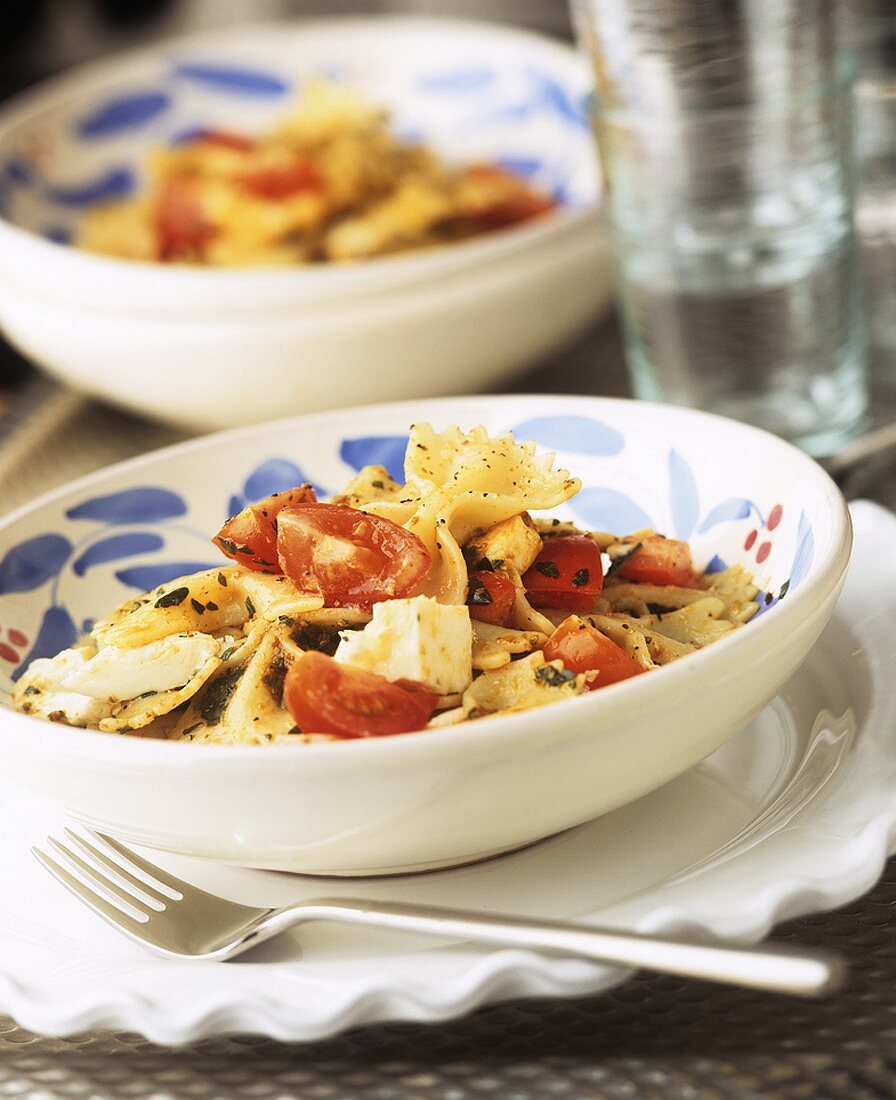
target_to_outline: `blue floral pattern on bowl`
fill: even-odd
[[[186,573],[215,566],[222,561],[209,540],[217,525],[248,502],[309,480],[322,497],[336,491],[354,472],[371,462],[384,465],[398,478],[408,435],[396,432],[326,433],[327,445],[310,453],[298,446],[293,454],[283,445],[290,434],[280,429],[278,453],[264,453],[263,429],[254,430],[254,458],[234,480],[235,462],[213,478],[218,494],[185,490],[177,479],[177,464],[158,459],[159,468],[172,465],[172,482],[130,476],[122,487],[77,496],[66,503],[51,530],[39,525],[22,536],[0,530],[0,701],[7,699],[13,682],[34,657],[53,655],[90,629],[94,619],[136,590],[142,591]],[[737,560],[753,571],[763,589],[761,612],[801,585],[813,566],[816,538],[812,521],[800,504],[709,494],[685,446],[665,448],[664,461],[647,480],[632,475],[633,449],[645,445],[616,424],[590,416],[564,413],[506,418],[488,425],[492,431],[512,429],[517,439],[534,439],[543,449],[558,450],[561,463],[583,477],[583,491],[562,511],[585,527],[622,533],[648,526],[694,543],[699,565],[714,572]],[[476,421],[459,409],[455,419],[467,425]]]

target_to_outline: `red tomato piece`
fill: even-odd
[[[507,626],[510,622],[510,618],[516,595],[516,586],[509,578],[497,572],[485,570],[477,570],[470,573],[467,603],[471,618],[497,625]]]
[[[391,682],[382,676],[343,664],[320,652],[308,651],[293,663],[286,676],[284,687],[284,703],[300,729],[308,733],[329,733],[345,738],[371,737],[410,732],[424,728],[432,715],[439,697],[424,689]]]
[[[277,518],[282,509],[288,506],[317,501],[312,487],[307,484],[275,494],[247,507],[227,521],[212,541],[228,556],[244,567],[255,571],[278,574],[282,572],[277,555]]]
[[[585,535],[563,535],[546,539],[537,559],[522,578],[530,602],[534,607],[563,608],[585,613],[591,610],[602,589],[603,575],[600,549],[592,539]]]
[[[550,636],[543,650],[546,661],[560,659],[566,669],[576,673],[599,672],[596,680],[585,685],[590,689],[603,687],[629,678],[645,671],[636,661],[599,630],[575,616],[569,616]]]
[[[555,208],[556,204],[552,199],[532,189],[511,173],[495,165],[485,164],[474,164],[467,168],[466,175],[473,179],[504,181],[509,191],[508,195],[469,212],[466,216],[482,229],[500,229],[544,214]]]
[[[664,538],[660,536],[651,536],[643,540],[641,548],[625,561],[618,571],[616,575],[627,580],[662,585],[689,586],[693,584],[697,575],[694,569],[689,545],[683,541]]]
[[[297,155],[292,161],[255,170],[240,176],[239,181],[243,188],[255,197],[272,201],[280,201],[303,192],[322,191],[324,181],[312,160]]]
[[[181,183],[169,182],[161,190],[158,196],[155,213],[156,258],[163,262],[201,258],[207,245],[217,233],[216,227],[208,222],[198,200],[189,187]]]
[[[243,152],[249,152],[255,149],[256,145],[255,140],[239,134],[227,131],[208,129],[210,130],[201,130],[195,134],[193,140],[200,143],[215,145]]]
[[[514,196],[487,206],[474,213],[472,217],[475,223],[485,229],[495,230],[511,226],[545,214],[554,208],[555,203],[546,197],[530,191],[521,191]]]
[[[299,590],[322,595],[327,606],[368,607],[379,601],[410,596],[419,590],[430,569],[431,557],[423,542],[414,534],[390,520],[343,505],[329,504],[303,504],[286,508],[278,517],[277,553],[281,568]]]

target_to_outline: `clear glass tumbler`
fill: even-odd
[[[852,73],[838,58],[809,0],[780,0],[777,6],[707,0],[631,0],[626,4],[581,0],[576,16],[597,71],[594,124],[605,179],[608,222],[615,255],[628,363],[637,396],[712,410],[763,426],[817,454],[830,453],[854,434],[863,421],[867,403],[865,350],[856,235],[853,222]],[[763,6],[771,14],[764,29],[754,25]]]
[[[892,0],[838,0],[841,42],[857,61],[858,71],[855,89],[855,144],[858,162],[856,220],[860,244],[869,344],[869,371],[873,421],[878,425],[896,421],[896,3]]]

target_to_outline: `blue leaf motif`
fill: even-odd
[[[808,572],[814,558],[814,549],[815,545],[812,527],[804,512],[802,511],[798,525],[797,547],[790,572],[790,582],[789,586],[791,590],[796,587]]]
[[[263,462],[248,475],[244,484],[244,494],[247,501],[256,501],[268,496],[296,487],[311,480],[299,466],[287,459],[274,457]],[[317,485],[312,485],[319,495],[327,495],[325,490]]]
[[[74,563],[72,568],[76,575],[83,576],[91,566],[119,560],[128,557],[161,549],[164,545],[164,540],[161,536],[146,532],[135,532],[106,537],[88,547]]]
[[[593,529],[625,534],[642,528],[654,526],[650,516],[628,496],[616,490],[602,487],[584,488],[572,501],[573,510]]]
[[[604,423],[587,417],[564,415],[533,418],[523,422],[513,429],[516,438],[522,440],[532,440],[544,447],[587,455],[607,457],[620,453],[625,445],[624,437],[617,431]]]
[[[703,571],[707,574],[713,574],[725,571],[728,567],[724,560],[717,555],[714,555]]]
[[[113,97],[107,100],[78,122],[76,129],[78,134],[85,138],[95,138],[116,134],[141,127],[165,112],[171,104],[171,97],[164,92],[152,90]]]
[[[688,539],[694,531],[699,515],[699,501],[696,483],[690,465],[678,452],[672,449],[669,454],[670,502],[673,525],[676,536],[680,539]]]
[[[47,533],[26,540],[10,548],[0,563],[0,594],[31,591],[40,587],[48,581],[58,575],[73,551],[73,546],[67,538],[55,533]]]
[[[498,157],[497,164],[508,171],[524,179],[529,179],[536,175],[544,167],[544,163],[540,158],[519,156]]]
[[[96,179],[79,185],[65,186],[49,186],[46,190],[45,196],[49,202],[65,207],[80,208],[101,201],[127,197],[135,189],[135,175],[128,167],[113,167]]]
[[[32,661],[38,658],[51,657],[74,644],[78,636],[77,628],[68,611],[63,606],[51,606],[45,612],[36,638],[30,651],[12,674],[12,680],[17,681]]]
[[[187,62],[174,63],[173,70],[175,75],[207,87],[219,92],[248,96],[274,97],[283,95],[291,89],[289,83],[270,72],[224,64]]]
[[[344,462],[357,471],[368,465],[383,465],[393,479],[399,482],[404,482],[404,457],[408,442],[408,436],[370,436],[343,440],[340,449],[340,456]]]
[[[160,563],[129,567],[116,572],[115,576],[123,584],[144,592],[175,579],[193,573],[221,567],[222,562],[175,561],[175,562]]]
[[[22,157],[13,156],[7,159],[4,166],[4,173],[7,180],[20,187],[29,187],[33,184],[35,177],[34,168],[30,161]]]
[[[56,225],[46,227],[42,233],[45,238],[58,244],[70,245],[73,235],[72,230],[66,227]]]
[[[494,70],[484,67],[479,67],[460,70],[455,72],[429,75],[423,78],[417,83],[420,90],[438,92],[459,92],[476,91],[481,89],[494,81],[495,75]]]
[[[183,497],[171,490],[152,486],[139,486],[133,488],[89,499],[67,510],[66,516],[71,519],[83,519],[101,522],[128,525],[168,519],[186,515],[187,506]]]
[[[723,522],[746,518],[750,517],[753,506],[750,501],[744,498],[733,497],[725,500],[713,507],[703,520],[698,529],[699,533],[703,533]]]
[[[564,119],[577,127],[588,128],[588,118],[585,106],[587,100],[577,101],[571,97],[560,83],[548,75],[529,68],[528,75],[538,89],[541,103],[555,112]]]

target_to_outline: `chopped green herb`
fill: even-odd
[[[221,661],[226,661],[232,656],[234,652],[236,647],[232,646],[229,646],[222,652],[221,657]]]
[[[787,593],[789,589],[790,583],[788,578],[782,585],[779,591],[778,600],[782,600]]]
[[[155,603],[155,608],[167,608],[180,605],[189,595],[189,589],[186,587],[181,587],[173,590],[159,598]]]
[[[41,689],[40,689],[33,685],[28,685],[24,691],[24,695],[28,696],[32,695],[41,694]]]
[[[246,597],[245,601],[245,605],[248,613],[250,617],[254,617],[256,613],[256,609],[253,602],[250,597]]]
[[[467,600],[467,604],[473,606],[485,606],[489,605],[493,602],[492,597],[487,587],[480,581],[474,580],[470,582]]]
[[[576,675],[573,671],[566,669],[560,669],[556,668],[551,665],[545,664],[535,670],[535,677],[549,686],[556,687],[574,680]]]
[[[554,579],[559,578],[560,572],[556,564],[551,561],[535,562],[535,570],[545,576]]]
[[[188,736],[201,727],[204,724],[202,722],[198,722],[191,725],[182,731],[182,736]]]
[[[288,615],[283,614],[278,616],[278,621],[287,625],[291,627],[294,626],[295,621],[294,618]]]
[[[213,611],[218,611],[219,609],[218,605],[210,600],[206,605],[206,610]]]
[[[150,690],[143,693],[139,696],[140,699],[144,699],[152,697],[158,694],[158,692],[154,690]]]
[[[371,482],[372,487],[376,488],[381,490],[385,488],[385,484],[382,480],[376,479]]]
[[[206,609],[205,605],[195,598],[191,598],[191,604],[195,611],[200,615],[204,613]]]
[[[581,568],[572,575],[572,584],[577,587],[581,587],[589,583],[590,575],[589,568]]]
[[[276,704],[282,704],[284,683],[287,670],[287,664],[283,656],[278,654],[272,660],[262,677],[262,681]]]
[[[635,554],[642,548],[642,542],[637,542],[630,551],[613,559],[603,579],[608,580],[614,576],[625,564]]]
[[[656,603],[646,603],[647,609],[650,614],[662,616],[677,609]]]
[[[475,571],[488,572],[494,572],[505,564],[503,559],[490,559],[486,557],[482,557],[477,561],[473,567]]]
[[[314,650],[332,656],[336,651],[340,640],[338,631],[334,629],[329,629],[313,623],[301,623],[292,633],[293,639],[302,650]]]
[[[227,588],[227,579],[223,572],[218,572],[217,579],[220,585]]]
[[[232,695],[240,678],[244,671],[243,666],[226,670],[208,685],[202,704],[199,708],[199,716],[209,725],[216,725],[220,720],[227,703]]]
[[[237,547],[234,541],[222,536],[219,536],[216,541],[221,549],[227,554],[232,555],[237,552]],[[222,582],[226,585],[226,581]],[[221,575],[219,573],[219,580]]]

